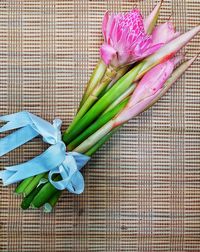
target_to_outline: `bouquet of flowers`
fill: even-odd
[[[15,193],[24,195],[21,205],[23,209],[44,207],[44,211],[48,212],[52,210],[56,204],[63,190],[67,188],[70,192],[78,194],[82,192],[84,188],[84,180],[79,170],[85,165],[90,158],[123,124],[149,108],[162,97],[175,82],[195,60],[197,56],[180,64],[183,58],[182,54],[176,55],[176,53],[190,41],[200,30],[200,26],[196,27],[184,34],[175,31],[173,24],[169,22],[157,25],[157,21],[162,1],[154,9],[145,20],[138,9],[134,9],[128,13],[118,14],[106,12],[103,19],[102,30],[104,38],[104,42],[100,49],[100,58],[87,85],[78,110],[72,122],[62,136],[62,140],[58,129],[56,139],[60,139],[55,144],[47,135],[47,128],[41,126],[43,132],[42,136],[45,141],[51,144],[59,145],[63,150],[67,158],[61,160],[62,165],[52,164],[54,158],[57,160],[61,157],[57,149],[51,151],[53,157],[49,157],[46,150],[45,157],[42,161],[49,164],[49,169],[38,170],[37,173],[31,173],[16,187]],[[35,121],[39,121],[38,117],[28,114],[29,118],[22,122],[19,127],[23,127],[31,124],[34,129],[37,133],[32,138],[27,137],[27,141],[38,135],[39,128]],[[6,185],[22,180],[18,178],[9,181],[10,178],[4,170],[0,175],[4,181]],[[54,128],[59,129],[61,122],[58,120],[54,120]],[[3,116],[0,119],[4,121],[9,121],[8,124],[14,123],[9,120],[9,116]],[[40,164],[36,157],[34,163],[38,166],[31,168],[37,171]],[[15,165],[6,171],[7,172],[12,172],[17,169]],[[5,130],[18,128],[12,125]],[[6,153],[5,149],[4,151],[0,152],[0,156]],[[13,117],[16,121],[18,115],[14,114]],[[20,144],[16,144],[12,149],[16,148]],[[6,126],[3,126],[1,130],[3,132]],[[47,162],[47,159],[52,161]]]

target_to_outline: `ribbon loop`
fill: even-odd
[[[38,136],[42,136],[43,140],[51,145],[47,150],[40,155],[24,163],[8,167],[3,171],[0,172],[0,177],[3,181],[4,185],[8,185],[22,180],[29,177],[46,172],[49,172],[49,180],[51,184],[59,190],[68,189],[71,193],[80,194],[84,189],[84,180],[80,170],[88,161],[90,157],[79,153],[73,152],[66,153],[66,148],[64,143],[61,139],[61,134],[60,130],[62,122],[59,118],[53,121],[53,125],[39,117],[31,113],[24,111],[0,117],[0,120],[7,122],[4,126],[0,128],[0,132],[4,132],[10,130],[19,129],[0,140],[0,157]],[[59,180],[54,181],[52,177],[55,173],[60,175]]]
[[[84,188],[84,180],[82,175],[79,170],[88,162],[89,158],[89,157],[86,156],[81,154],[76,155],[78,154],[75,152],[71,152],[67,153],[66,157],[62,164],[58,167],[54,169],[49,172],[49,180],[53,186],[59,190],[64,190],[62,189],[66,188],[71,192],[75,194],[79,194],[83,192]],[[55,181],[52,178],[54,174],[60,174],[63,180]]]

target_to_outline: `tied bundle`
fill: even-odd
[[[180,64],[183,58],[182,54],[176,55],[200,30],[200,26],[196,27],[184,34],[175,31],[173,24],[169,22],[157,25],[157,21],[162,1],[154,9],[145,20],[138,9],[134,9],[127,13],[121,13],[117,14],[106,12],[103,19],[102,30],[104,38],[104,42],[100,49],[100,59],[87,85],[78,110],[72,122],[62,136],[62,140],[65,144],[68,152],[80,153],[90,158],[123,124],[149,108],[163,96],[177,79],[182,75],[195,60],[196,56],[191,59]],[[43,206],[46,212],[51,211],[56,204],[61,194],[62,190],[58,190],[48,179],[48,173],[44,172],[28,178],[22,181],[15,190],[16,193],[24,196],[21,206],[24,210],[30,207],[39,208]],[[52,179],[54,183],[62,180],[61,175],[54,173]]]

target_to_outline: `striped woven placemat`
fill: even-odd
[[[80,196],[75,196],[65,192],[53,213],[45,214],[38,210],[22,211],[19,207],[21,199],[13,194],[14,186],[0,188],[0,251],[7,252],[76,252],[99,251],[111,252],[156,251],[200,251],[200,88],[199,73],[200,69],[199,58],[194,64],[159,103],[147,112],[133,120],[122,129],[98,152],[84,171],[86,186],[85,192]],[[85,85],[99,57],[98,48],[102,42],[101,27],[102,16],[105,10],[126,11],[134,7],[142,8],[145,16],[157,2],[152,0],[140,1],[124,0],[0,0],[0,114],[6,114],[25,109],[51,121],[56,117],[63,119],[63,129],[70,123],[78,105]],[[200,23],[200,0],[166,0],[163,4],[160,21],[164,22],[170,18],[175,23],[178,30],[185,31]],[[44,147],[39,141],[34,141],[0,159],[1,170],[7,165],[24,161],[40,153]],[[195,55],[200,47],[200,39],[198,35],[185,50],[187,59]]]

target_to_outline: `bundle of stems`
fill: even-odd
[[[190,31],[160,45],[158,50],[149,56],[131,66],[127,65],[118,66],[111,64],[108,65],[101,59],[98,63],[88,83],[77,113],[73,121],[63,135],[63,140],[65,143],[68,151],[73,151],[84,154],[91,157],[122,125],[145,110],[149,108],[159,99],[163,96],[172,85],[185,71],[193,62],[196,57],[183,63],[174,70],[181,57],[174,58],[174,55],[184,46],[200,31],[200,27],[196,27]],[[44,206],[45,211],[48,212],[55,206],[61,194],[48,180],[48,174],[41,174],[26,179],[19,184],[15,191],[18,194],[23,194],[24,198],[21,205],[24,210],[30,207],[37,208]],[[147,19],[147,32],[151,34],[155,26],[158,16],[161,4],[160,2]],[[58,181],[62,178],[58,175],[53,179]]]

